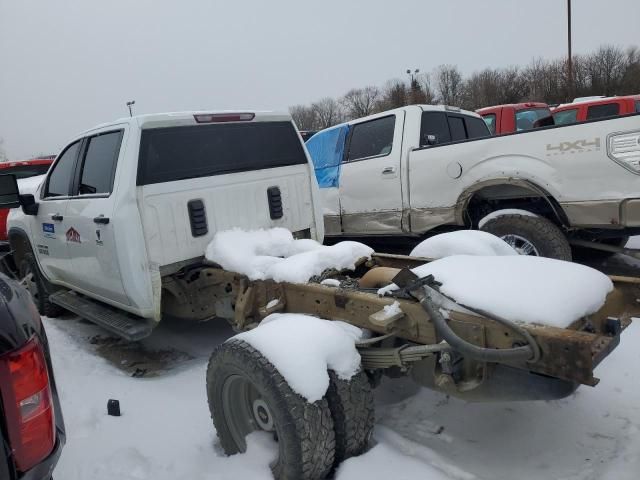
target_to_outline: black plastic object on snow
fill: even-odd
[[[108,415],[113,416],[121,416],[120,408],[120,404],[118,400],[113,399],[109,399],[107,405],[107,407]]]

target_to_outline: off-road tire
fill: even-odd
[[[535,246],[540,256],[550,258],[568,261],[572,260],[571,248],[566,237],[559,227],[544,217],[511,214],[497,217],[490,220],[485,223],[480,230],[502,237],[511,234],[517,235],[525,239]]]
[[[27,288],[40,314],[52,318],[58,317],[65,312],[63,308],[49,301],[49,296],[50,288],[47,288],[47,282],[42,275],[40,271],[33,255],[30,251],[23,255],[19,265],[19,278],[22,283],[31,274],[30,286]]]
[[[349,380],[340,379],[334,371],[329,371],[330,383],[325,398],[327,399],[333,420],[335,435],[335,467],[348,458],[362,454],[367,450],[373,432],[375,416],[373,395],[369,381],[364,371],[360,371]]]
[[[270,409],[276,427],[279,450],[278,458],[271,464],[272,473],[277,480],[317,480],[325,478],[331,470],[334,460],[335,440],[333,423],[327,401],[323,399],[312,403],[293,391],[281,374],[261,353],[242,340],[230,340],[218,346],[210,358],[207,373],[207,391],[209,407],[214,425],[222,447],[227,455],[231,455],[242,452],[232,436],[223,411],[223,388],[227,379],[232,376],[241,376],[257,390]]]

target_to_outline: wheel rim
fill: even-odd
[[[22,280],[20,282],[21,285],[27,289],[35,302],[37,302],[39,297],[37,285],[34,273],[29,264],[25,269]]]
[[[513,234],[508,234],[501,237],[502,240],[504,241],[517,251],[519,255],[540,256],[539,251],[532,242],[521,236]]]
[[[277,429],[271,409],[255,387],[244,377],[239,375],[231,375],[225,381],[222,388],[222,407],[225,423],[239,451],[246,452],[246,436],[255,431],[264,431],[273,433],[277,439]]]

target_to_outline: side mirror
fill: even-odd
[[[8,174],[6,175],[0,175],[0,208],[16,208],[21,205],[19,196],[19,192],[16,177],[12,174]]]
[[[23,195],[19,195],[19,199],[22,206],[23,213],[26,215],[32,215],[34,216],[38,214],[39,204],[35,200],[34,195],[30,194],[25,194]]]

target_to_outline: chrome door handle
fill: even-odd
[[[396,171],[395,167],[386,167],[382,170],[382,174],[394,174]]]

